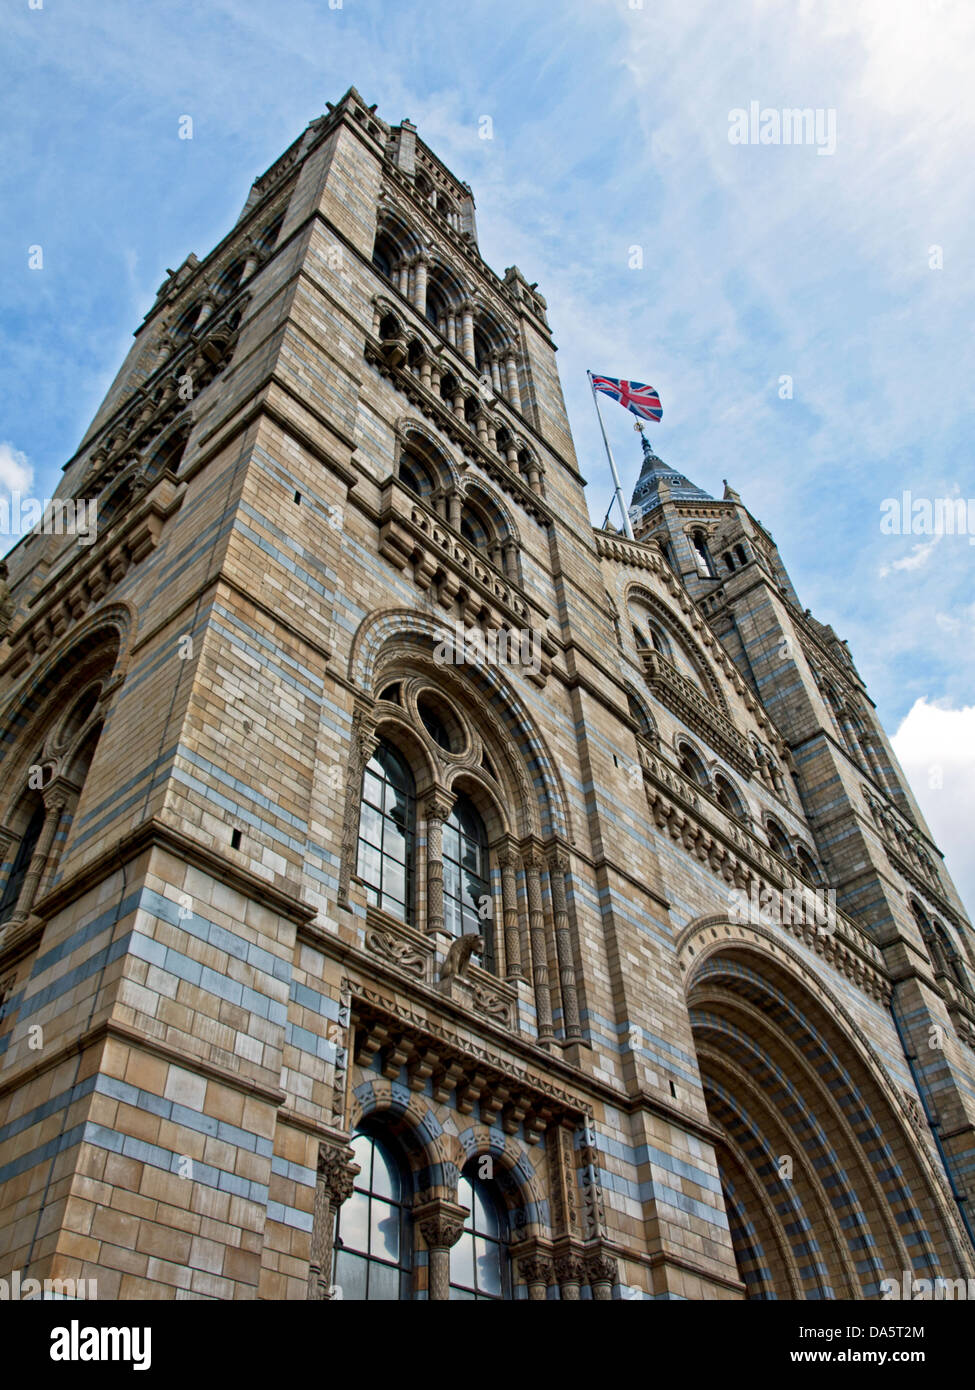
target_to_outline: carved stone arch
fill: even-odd
[[[412,723],[405,715],[384,711],[378,716],[375,727],[375,736],[388,742],[401,753],[408,765],[413,776],[418,799],[441,783],[441,770],[431,756],[429,748],[418,735]]]
[[[495,490],[478,477],[467,475],[461,486],[461,491],[475,503],[488,511],[496,525],[500,522],[498,540],[513,540],[520,551],[521,545],[520,535],[511,510]]]
[[[492,731],[496,746],[504,748],[517,774],[522,793],[524,819],[532,828],[524,833],[536,833],[546,838],[553,835],[573,844],[571,812],[561,775],[535,720],[517,690],[498,667],[487,665],[437,665],[442,677],[446,671],[468,692],[468,698],[478,704]],[[447,621],[414,609],[400,608],[373,613],[363,620],[352,641],[347,677],[354,688],[372,695],[384,649],[397,642],[417,654],[427,653],[431,662],[437,645],[453,634]]]
[[[499,313],[496,307],[480,289],[473,294],[471,300],[476,324],[484,334],[493,351],[500,353],[504,353],[517,351],[518,343],[517,334],[514,324],[505,316]]]
[[[624,681],[628,704],[628,713],[637,725],[642,736],[655,744],[659,744],[660,737],[657,722],[653,715],[647,700],[630,681]]]
[[[411,221],[405,216],[399,206],[387,198],[381,198],[378,207],[376,230],[376,237],[385,232],[396,244],[402,256],[415,256],[423,250],[423,241],[422,237]]]
[[[39,666],[28,671],[0,716],[0,765],[5,789],[19,793],[20,783],[26,780],[26,769],[41,749],[45,756],[52,756],[49,743],[66,711],[61,704],[53,706],[52,699],[62,688],[79,689],[97,676],[103,681],[103,691],[113,695],[123,677],[128,661],[136,619],[129,604],[118,602],[88,616],[47,653]]]
[[[412,717],[414,701],[406,698],[406,720],[401,723],[418,746],[422,743],[427,760],[434,759],[436,785],[443,787],[452,767],[477,768],[482,783],[507,797],[510,808],[505,814],[508,822],[520,837],[539,833],[541,820],[522,757],[496,721],[485,722],[484,712],[474,693],[465,684],[461,675],[450,677],[450,671],[462,672],[468,668],[450,668],[437,664],[429,653],[408,642],[393,641],[383,649],[374,680],[378,690],[391,681],[405,681],[409,684],[435,687],[443,699],[453,704],[455,713],[471,737],[468,751],[459,755],[431,749],[429,742],[408,719]],[[485,751],[499,771],[495,778],[489,779],[473,760],[475,753],[479,759]]]
[[[458,272],[454,257],[442,249],[438,244],[434,244],[427,250],[428,268],[428,286],[433,285],[444,300],[447,308],[453,312],[459,309],[460,305],[469,300],[471,295],[471,286],[464,276]]]
[[[402,449],[418,446],[418,451],[439,474],[437,481],[442,491],[461,486],[461,473],[444,442],[420,419],[414,416],[404,415],[397,420],[393,430],[397,443],[397,464]]]
[[[702,648],[700,643],[677,613],[655,593],[639,582],[634,582],[627,585],[624,592],[624,601],[628,614],[634,601],[647,607],[651,615],[656,618],[683,648],[685,654],[697,672],[707,693],[722,713],[729,715],[728,703],[712,668],[711,661]]]
[[[808,1015],[810,1029],[816,1024],[828,1030],[820,1046],[841,1046],[834,1059],[842,1072],[852,1074],[857,1096],[852,1116],[837,1104],[838,1128],[847,1135],[860,1167],[866,1167],[862,1152],[873,1139],[863,1137],[863,1106],[868,1087],[879,1113],[871,1116],[874,1133],[887,1143],[895,1134],[911,1164],[910,1178],[914,1203],[926,1207],[919,1229],[913,1219],[903,1227],[890,1215],[885,1179],[877,1178],[878,1187],[869,1187],[874,1198],[871,1219],[884,1225],[891,1240],[900,1240],[902,1231],[918,1236],[925,1226],[936,1240],[942,1232],[959,1271],[975,1268],[946,1178],[926,1134],[919,1135],[906,1098],[886,1070],[878,1050],[851,1015],[838,994],[792,943],[782,938],[774,927],[730,923],[723,912],[697,918],[681,930],[674,944],[690,1007],[698,984],[709,970],[709,961],[718,957],[743,961],[761,977],[787,985],[787,996],[801,1016]],[[926,1237],[921,1235],[911,1254],[924,1251]],[[878,1120],[885,1122],[883,1132],[877,1129]]]
[[[461,765],[449,771],[447,778],[447,788],[449,792],[461,792],[472,801],[485,824],[489,844],[494,844],[499,838],[513,832],[511,816],[498,795],[493,779],[488,779],[480,768]]]
[[[421,1095],[377,1075],[369,1074],[352,1092],[348,1124],[352,1131],[368,1120],[386,1125],[391,1138],[408,1162],[418,1191],[422,1191],[431,1185],[430,1176],[439,1172],[450,1161],[442,1137],[442,1130],[429,1101]]]
[[[493,1176],[504,1199],[508,1212],[513,1246],[529,1235],[547,1234],[542,1218],[546,1208],[544,1204],[547,1194],[542,1190],[538,1176],[523,1149],[512,1137],[504,1135],[500,1130],[477,1123],[458,1133],[457,1141],[463,1153],[462,1169],[472,1159],[490,1156],[494,1165]]]

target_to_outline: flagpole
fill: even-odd
[[[590,381],[595,407],[615,486],[614,498],[618,501],[623,520],[624,533],[627,539],[631,540],[635,539],[627,510],[624,504],[620,480],[615,462],[606,433],[600,410],[597,391],[594,385],[591,371],[587,371],[587,375]]]

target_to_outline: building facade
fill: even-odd
[[[100,1297],[346,1299],[875,1298],[891,1280],[975,1276],[966,1190],[975,1179],[975,954],[970,926],[843,641],[802,609],[772,539],[731,487],[712,499],[647,446],[631,512],[636,540],[592,527],[568,426],[544,299],[514,266],[499,278],[479,256],[473,198],[406,122],[391,128],[351,89],[255,182],[236,225],[210,254],[169,274],[60,486],[53,514],[8,555],[0,676],[0,1275],[95,1280]],[[97,528],[86,538],[70,525],[74,501],[97,502]]]

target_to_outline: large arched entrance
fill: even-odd
[[[877,1058],[834,999],[781,948],[765,951],[760,940],[742,940],[734,927],[703,931],[684,953],[689,1013],[710,1120],[722,1135],[716,1154],[736,1260],[748,1297],[760,1299],[877,1298],[884,1278],[967,1276],[972,1260],[921,1135],[915,1132]]]

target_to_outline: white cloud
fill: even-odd
[[[915,702],[892,739],[894,750],[907,775],[934,839],[946,856],[947,865],[966,905],[975,904],[975,856],[972,849],[972,826],[975,822],[975,705],[952,709],[922,697]]]
[[[879,578],[886,578],[892,571],[915,571],[927,564],[937,543],[942,538],[937,534],[931,541],[919,543],[914,546],[909,555],[882,566],[879,571]]]
[[[26,454],[15,448],[10,442],[0,442],[0,487],[10,491],[28,492],[33,481],[33,469]]]

